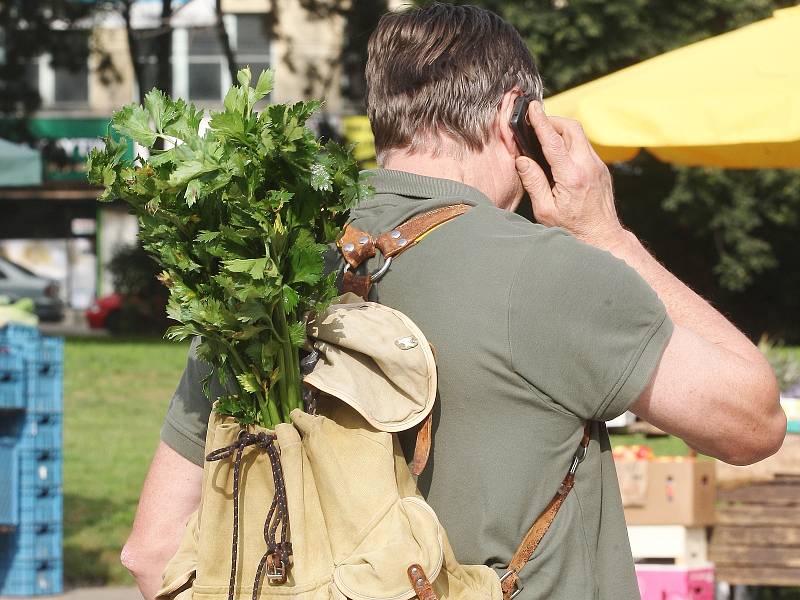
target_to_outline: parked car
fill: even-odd
[[[64,315],[64,304],[60,297],[59,284],[51,279],[39,276],[22,266],[0,256],[0,295],[4,296],[13,302],[23,298],[30,298],[34,303],[34,311],[41,321],[57,321],[62,319]]]
[[[167,320],[165,312],[166,302],[166,293],[161,293],[143,298],[143,297],[113,293],[97,299],[84,314],[91,329],[105,329],[114,334],[121,333],[131,334],[142,333],[162,333],[168,325],[173,324]]]
[[[85,315],[90,328],[95,329],[106,329],[113,330],[117,329],[115,321],[119,320],[123,303],[123,295],[115,293],[98,298],[86,311]]]

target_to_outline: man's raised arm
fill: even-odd
[[[780,448],[786,431],[785,416],[779,405],[779,390],[773,370],[758,349],[731,323],[654,259],[634,235],[623,228],[617,217],[609,172],[592,148],[579,123],[567,119],[545,116],[539,103],[531,103],[529,115],[553,171],[555,185],[551,188],[535,161],[522,157],[516,160],[518,173],[532,200],[534,213],[539,223],[563,228],[580,240],[610,252],[636,270],[659,296],[675,326],[653,379],[631,408],[633,412],[660,428],[680,437],[697,450],[733,464],[749,464],[771,455]]]

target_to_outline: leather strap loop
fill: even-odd
[[[412,465],[412,474],[417,477],[423,472],[428,461],[432,443],[432,413],[429,413],[421,423],[417,432],[415,447]]]
[[[366,260],[375,256],[375,240],[371,235],[351,225],[347,225],[344,230],[343,234],[336,244],[344,258],[352,269],[356,269]]]
[[[406,571],[413,590],[419,600],[439,600],[439,599],[422,567],[418,564],[411,564]]]
[[[342,292],[352,292],[364,299],[367,301],[372,284],[372,281],[370,275],[360,275],[350,270],[344,272],[342,279]]]
[[[502,581],[501,588],[505,600],[510,600],[515,594],[519,578],[519,572],[529,561],[555,519],[558,512],[575,483],[575,473],[577,466],[585,457],[590,438],[590,426],[587,421],[581,441],[569,470],[552,499],[527,532],[508,565],[507,572]]]

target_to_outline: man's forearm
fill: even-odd
[[[133,575],[145,600],[152,600],[162,585],[162,573],[169,560],[179,547],[189,515],[199,508],[203,470],[161,442],[157,449],[144,484],[131,533],[121,553],[122,563]]]

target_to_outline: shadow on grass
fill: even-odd
[[[74,494],[64,494],[64,575],[65,583],[71,586],[88,586],[118,584],[124,570],[119,562],[119,555],[124,539],[120,539],[128,529],[119,522],[125,520],[126,506],[108,499],[89,498]]]

